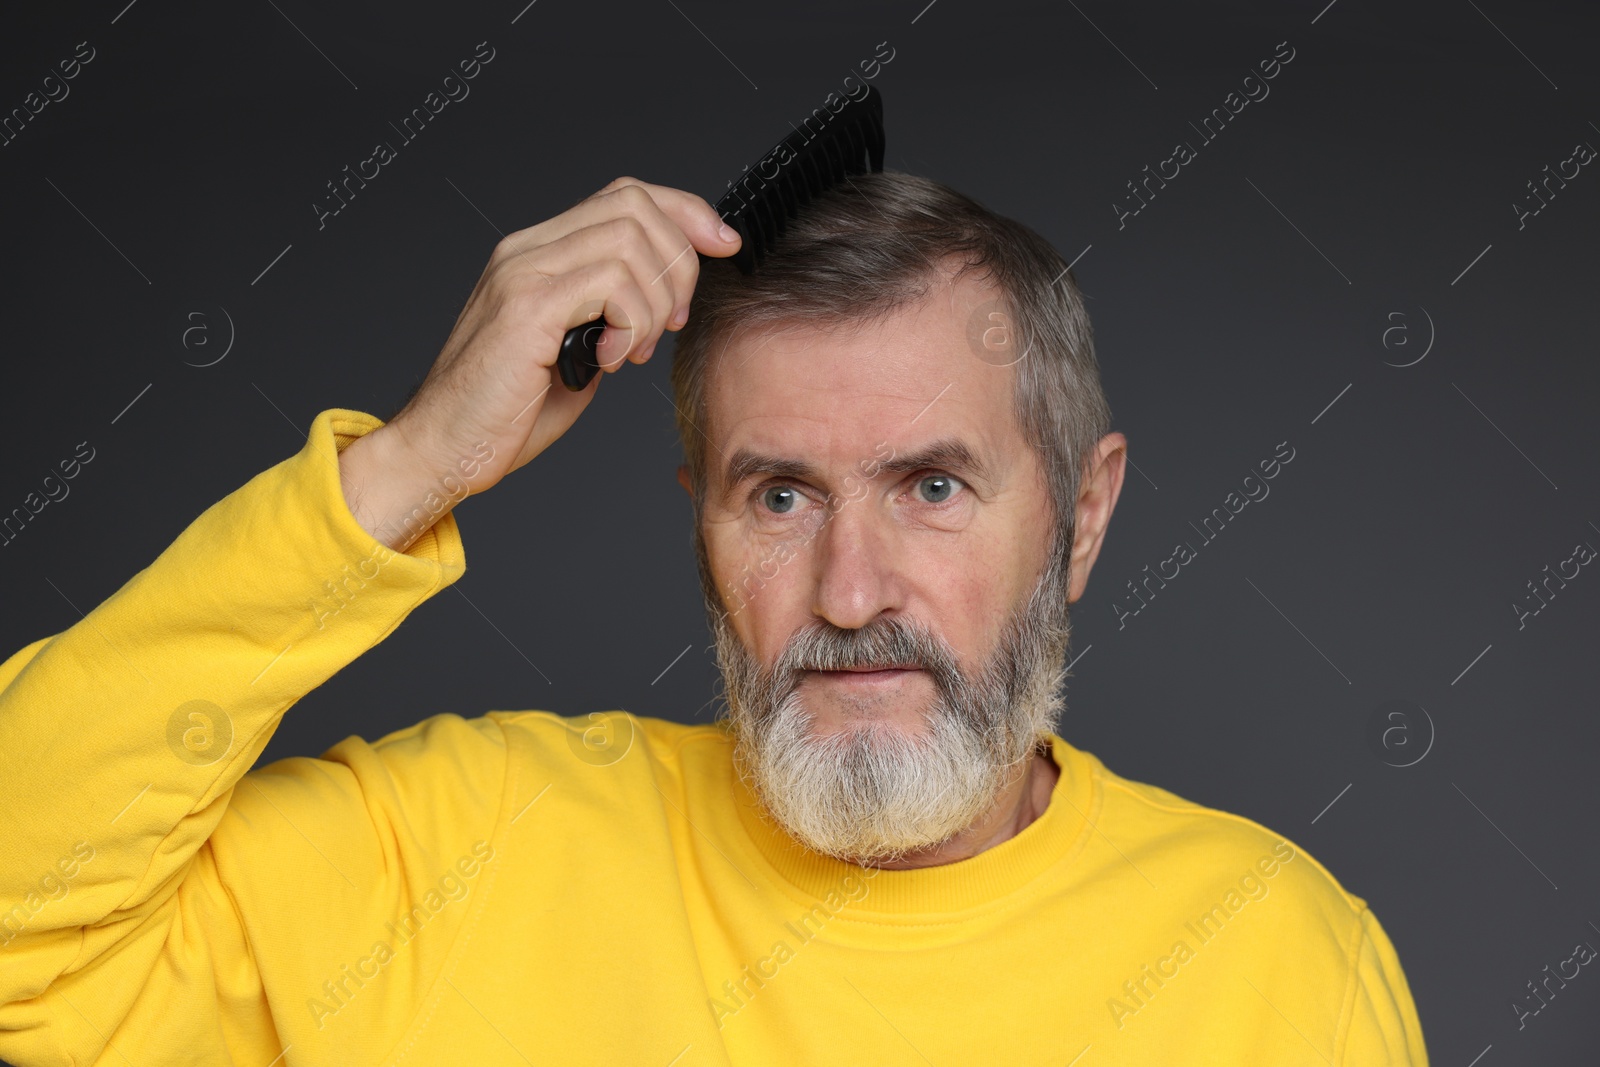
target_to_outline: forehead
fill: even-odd
[[[924,297],[872,322],[790,323],[737,330],[713,352],[704,396],[707,431],[716,448],[706,458],[715,469],[721,457],[743,447],[808,459],[822,465],[849,464],[873,455],[883,442],[903,452],[935,440],[957,438],[976,450],[1000,455],[1023,444],[1015,417],[1016,368],[980,348],[983,331],[998,308],[998,290],[969,274],[952,281],[948,275],[936,276]]]

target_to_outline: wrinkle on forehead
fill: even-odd
[[[1013,467],[1019,450],[1027,450],[1015,407],[1017,370],[989,363],[970,347],[968,318],[999,293],[988,280],[973,273],[958,276],[948,271],[931,280],[925,295],[882,313],[817,320],[791,318],[734,327],[720,345],[702,389],[702,428],[722,460],[741,447],[769,456],[803,461],[820,471],[840,473],[878,453],[884,443],[907,453],[942,438],[958,438],[1000,472]],[[713,493],[726,490],[717,457],[707,457],[707,489]]]

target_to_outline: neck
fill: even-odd
[[[1020,765],[1008,780],[991,808],[971,826],[941,844],[907,853],[896,860],[875,864],[882,869],[901,870],[945,865],[969,858],[1011,839],[1038,818],[1046,809],[1060,773],[1046,746],[1034,750],[1027,761]]]

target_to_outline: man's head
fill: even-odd
[[[1109,411],[1099,385],[1088,318],[1066,265],[1043,238],[940,184],[908,175],[887,172],[852,179],[811,203],[752,277],[723,261],[704,262],[689,323],[679,335],[672,374],[686,459],[679,476],[695,503],[695,546],[742,770],[774,816],[803,843],[831,855],[873,862],[939,844],[980,817],[1056,723],[1069,632],[1068,603],[1080,597],[1121,483],[1120,435],[1107,436]]]

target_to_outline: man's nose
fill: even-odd
[[[842,499],[818,538],[814,564],[813,614],[843,629],[858,629],[885,612],[901,609],[901,584],[898,577],[896,539],[890,516],[878,514],[870,502]]]

